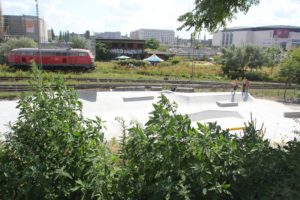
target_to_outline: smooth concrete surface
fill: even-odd
[[[159,102],[159,98],[162,92],[171,102],[175,101],[178,105],[178,112],[182,114],[186,114],[192,119],[192,125],[196,126],[197,122],[205,123],[212,122],[217,122],[223,129],[238,130],[232,132],[235,134],[241,134],[241,127],[252,118],[256,121],[257,128],[263,127],[266,131],[265,137],[275,142],[289,141],[295,137],[294,130],[300,130],[300,125],[295,119],[283,117],[285,112],[296,112],[300,111],[300,106],[296,106],[290,107],[277,102],[266,100],[256,99],[249,95],[242,95],[242,93],[235,93],[234,96],[230,92],[216,93],[183,93],[167,91],[134,91],[129,92],[89,92],[80,94],[81,100],[83,104],[83,113],[85,117],[90,118],[101,117],[105,123],[105,137],[108,139],[121,136],[121,124],[115,119],[118,117],[125,119],[129,128],[131,122],[136,122],[143,125],[147,122],[150,112],[153,111],[153,103]],[[7,124],[16,120],[18,115],[18,110],[16,109],[17,101],[0,101],[0,131],[3,135],[8,129]],[[233,102],[239,103],[236,107],[220,107],[215,103],[218,101]],[[132,99],[149,96],[154,98],[144,101],[130,101],[124,102],[124,98],[128,99]]]

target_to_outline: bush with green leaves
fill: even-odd
[[[300,157],[296,157],[300,152],[300,144],[296,141],[289,143],[284,149],[271,147],[268,141],[263,139],[263,129],[257,129],[253,120],[245,128],[244,135],[240,137],[223,130],[214,123],[207,125],[198,124],[196,128],[191,126],[191,122],[187,115],[181,115],[176,112],[176,105],[171,104],[163,95],[160,102],[154,105],[154,110],[151,114],[145,128],[138,125],[130,128],[121,152],[122,163],[118,175],[118,187],[116,196],[120,199],[233,199],[281,199],[285,196],[289,199],[296,199],[300,198],[299,171]]]
[[[32,96],[24,96],[19,100],[17,108],[20,110],[18,118],[14,123],[10,125],[10,130],[7,134],[5,142],[1,143],[0,162],[0,199],[107,199],[111,191],[111,173],[113,161],[110,153],[105,145],[104,136],[102,131],[103,127],[103,123],[99,117],[94,120],[85,119],[82,114],[82,105],[78,100],[75,92],[71,89],[67,88],[62,80],[56,80],[53,86],[49,82],[45,81],[40,71],[34,68],[32,73],[35,75],[32,87],[34,92]]]
[[[22,37],[20,38],[11,38],[4,42],[0,44],[0,63],[3,64],[7,62],[7,56],[10,51],[15,48],[36,48],[37,46],[37,44],[33,39],[29,38]]]
[[[148,62],[141,60],[132,59],[128,59],[126,60],[121,60],[117,61],[117,64],[120,66],[126,66],[139,67],[148,66],[150,65],[149,62]]]

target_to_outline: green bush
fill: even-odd
[[[122,163],[118,177],[118,187],[116,196],[120,199],[214,199],[294,199],[300,199],[300,186],[298,182],[300,175],[299,171],[300,163],[300,143],[296,141],[290,142],[284,149],[271,147],[268,141],[263,139],[263,129],[257,129],[253,120],[245,128],[244,135],[240,137],[234,135],[214,124],[204,125],[200,124],[195,128],[191,127],[191,122],[187,115],[181,115],[176,112],[176,105],[171,104],[163,95],[160,102],[154,105],[154,109],[144,129],[139,124],[130,128],[121,155]]]
[[[266,73],[261,72],[257,71],[255,71],[249,72],[251,71],[247,72],[246,71],[245,76],[248,80],[255,81],[269,81],[270,79],[268,74]]]
[[[81,103],[77,100],[76,93],[71,89],[67,88],[61,80],[57,80],[53,86],[54,91],[49,83],[45,83],[40,73],[34,68],[35,80],[36,82],[32,85],[34,92],[33,96],[22,97],[19,101],[17,106],[20,110],[19,116],[16,122],[10,125],[10,130],[7,135],[6,140],[1,146],[0,153],[0,199],[107,199],[111,190],[110,185],[112,164],[111,156],[104,143],[104,136],[102,132],[102,122],[99,117],[94,120],[84,119],[81,112],[82,107]]]
[[[136,67],[147,66],[151,65],[147,62],[142,60],[131,59],[127,59],[129,60],[121,60],[117,61],[117,64],[120,66],[129,66]]]

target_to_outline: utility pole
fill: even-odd
[[[38,1],[39,0],[35,0],[36,4],[36,8],[37,24],[37,31],[38,47],[38,55],[39,53],[38,59],[39,63],[39,67],[42,71],[43,67],[42,66],[42,61],[41,48],[40,35],[40,31],[39,16]]]

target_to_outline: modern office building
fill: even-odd
[[[300,27],[294,26],[286,26],[278,25],[276,26],[271,26],[251,27],[229,28],[218,32],[213,35],[212,45],[218,47],[224,47],[232,45],[239,46],[249,45],[253,45],[265,47],[276,46],[280,46],[285,49],[289,50],[294,48],[300,45]]]
[[[158,40],[160,43],[165,44],[174,44],[175,40],[175,32],[172,30],[151,29],[150,29],[141,29],[134,31],[130,32],[130,38],[132,39],[147,40],[152,38]]]
[[[5,35],[9,36],[9,37],[13,36],[14,37],[28,37],[33,39],[37,41],[38,37],[37,20],[36,16],[22,15],[21,16],[17,15],[4,15],[4,25]],[[40,36],[40,40],[43,44],[43,42],[48,42],[48,32],[46,28],[46,24],[44,20],[40,18],[39,21]]]

